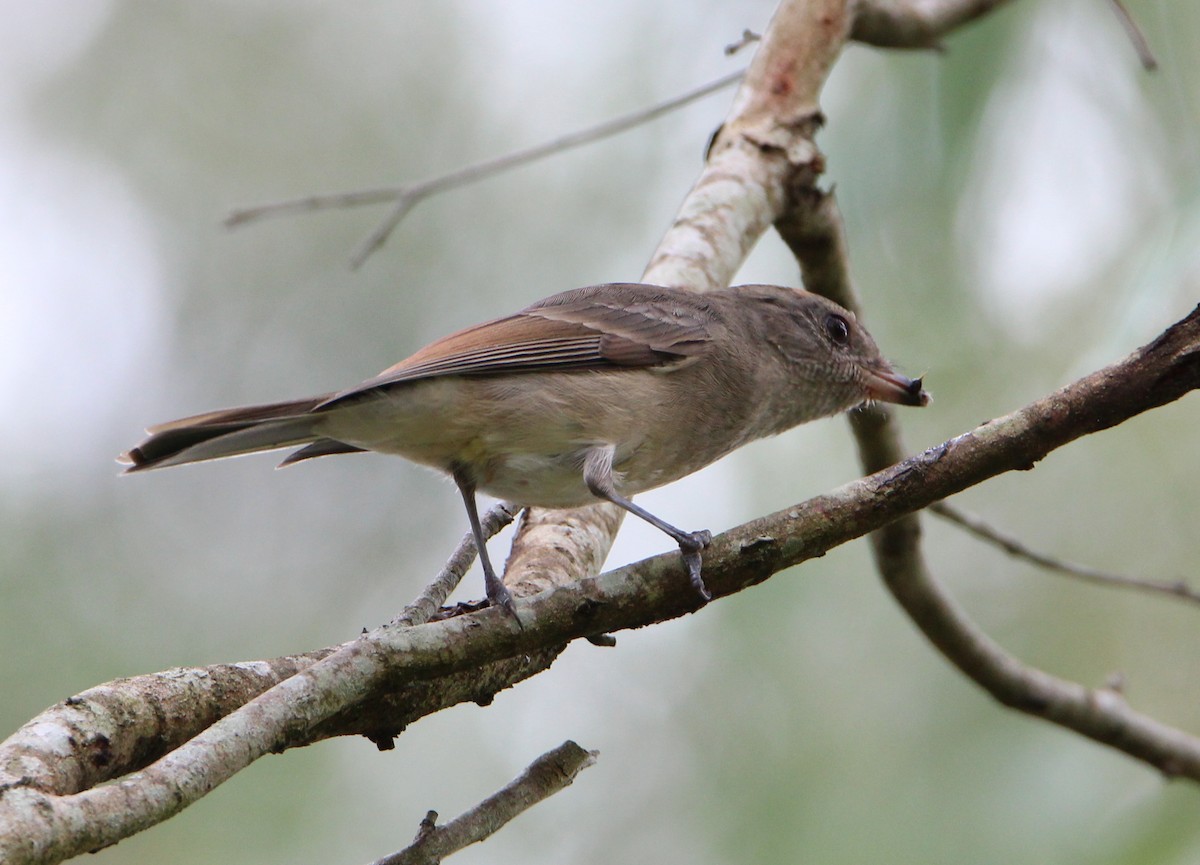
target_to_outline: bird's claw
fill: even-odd
[[[701,550],[709,545],[712,539],[711,532],[704,530],[689,533],[678,539],[682,558],[688,572],[690,583],[705,604],[712,600],[712,595],[705,585],[701,576],[702,563]]]
[[[523,628],[517,612],[512,594],[502,581],[498,579],[488,580],[485,575],[485,587],[488,600],[492,606],[500,609]]]

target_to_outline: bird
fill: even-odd
[[[516,617],[514,599],[490,563],[475,498],[480,491],[524,507],[574,507],[605,499],[651,524],[677,542],[692,585],[704,603],[712,597],[702,578],[701,550],[712,540],[709,531],[684,531],[631,501],[631,496],[687,476],[749,442],[874,401],[924,407],[932,400],[921,381],[896,372],[852,312],[803,288],[758,284],[706,291],[632,283],[606,283],[556,293],[513,314],[451,333],[352,388],[300,399],[212,411],[149,427],[146,439],[117,458],[130,473],[296,446],[280,467],[320,457],[369,451],[401,456],[450,476],[460,492],[481,562],[488,601]]]

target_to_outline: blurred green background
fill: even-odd
[[[727,110],[729,90],[626,135],[424,203],[358,273],[346,261],[381,210],[331,212],[224,231],[218,222],[232,205],[420,179],[667,98],[746,63],[721,51],[747,27],[762,31],[774,2],[124,2],[4,3],[0,54],[0,446],[0,735],[67,695],[115,677],[193,664],[267,657],[341,641],[392,616],[425,582],[466,527],[453,487],[419,468],[373,455],[324,460],[276,473],[270,456],[119,479],[113,456],[138,441],[143,425],[215,407],[307,395],[357,382],[444,333],[573,286],[636,278],[699,169],[705,141]],[[262,761],[182,815],[89,862],[365,862],[407,844],[428,807],[450,818],[506,782],[534,756],[570,737],[602,756],[573,786],[453,862],[1194,863],[1200,860],[1200,792],[1073,735],[1000,709],[935,654],[885,595],[860,541],[680,622],[621,636],[616,650],[573,645],[551,671],[479,708],[464,706],[418,722],[384,755],[364,740],[337,741]],[[868,322],[884,351],[937,394],[932,409],[902,413],[910,448],[925,448],[1039,396],[1147,342],[1200,297],[1200,3],[1127,0],[1163,66],[1146,75],[1106,2],[1025,0],[949,38],[943,55],[848,47],[825,92],[822,144],[842,204]],[[1042,550],[1132,574],[1196,580],[1200,401],[1192,398],[1051,455],[1033,472],[1001,478],[961,496],[960,503]],[[1137,708],[1200,732],[1200,611],[1170,601],[1091,588],[1036,571],[927,518],[931,566],[994,637],[1026,661],[1093,686],[1120,670]],[[640,500],[679,525],[720,530],[854,478],[857,466],[844,421],[829,420],[747,448],[706,471]],[[796,283],[798,271],[775,236],[764,238],[738,280]],[[614,565],[667,549],[661,534],[628,520],[609,561]]]

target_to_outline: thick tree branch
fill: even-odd
[[[265,660],[179,669],[117,680],[97,686],[47,709],[20,728],[0,745],[0,796],[7,787],[25,786],[56,794],[75,793],[144,768],[279,683],[351,644],[344,644],[304,654]],[[371,697],[313,727],[303,744],[341,735],[364,735],[384,749],[412,721],[463,702],[488,704],[496,693],[547,669],[562,649],[561,645],[491,663],[477,670],[377,689]]]
[[[1200,307],[1150,344],[1126,358],[1028,406],[884,470],[796,506],[746,524],[715,538],[706,555],[706,582],[718,597],[736,592],[865,533],[893,524],[903,527],[872,538],[890,586],[907,611],[948,657],[1007,704],[1039,715],[1151,763],[1163,771],[1200,780],[1200,741],[1135,711],[1110,691],[1095,691],[1024,668],[974,629],[935,584],[930,584],[904,544],[914,536],[907,515],[997,474],[1029,468],[1053,449],[1175,399],[1200,386]],[[54,795],[19,777],[0,786],[0,860],[10,863],[51,862],[110,844],[175,813],[266,753],[311,741],[323,724],[382,689],[424,681],[554,647],[573,638],[651,624],[688,613],[697,602],[676,554],[667,554],[517,601],[524,628],[494,609],[415,627],[378,629],[328,655],[226,717],[141,772],[108,785],[69,795]],[[52,737],[49,749],[66,744]]]
[[[79,792],[146,766],[280,682],[342,648],[336,646],[298,655],[250,662],[181,669],[116,680],[85,691],[41,713],[8,738],[0,752],[0,789],[12,785],[29,786],[60,794]],[[478,671],[438,680],[436,687],[423,682],[381,693],[344,716],[335,715],[314,731],[314,739],[361,733],[384,749],[413,720],[463,702],[488,703],[499,691],[548,668],[562,648],[558,647],[492,664]],[[427,622],[476,556],[474,542],[468,534],[433,584],[391,624],[408,625]],[[491,536],[513,519],[510,506],[502,504],[491,509],[482,520],[485,536]],[[46,748],[50,740],[75,743],[70,748]]]
[[[924,46],[951,29],[984,14],[1004,0],[856,0],[783,0],[766,31],[727,118],[714,137],[704,169],[643,274],[644,281],[704,290],[726,285],[766,228],[786,211],[791,190],[812,186],[824,166],[811,138],[821,123],[817,96],[847,38],[893,46]],[[534,510],[527,512],[515,539],[505,579],[517,594],[541,590],[571,574],[598,572],[625,514],[613,505],[599,504],[570,510]],[[298,200],[237,211],[228,219],[232,225],[273,213],[395,200],[395,210],[355,258],[357,263],[381,244],[402,217],[422,198],[449,187],[475,181],[569,147],[626,129],[730,83],[736,76],[727,77],[669,102],[553,141],[412,186]]]
[[[382,627],[344,646],[273,662],[210,668],[221,680],[217,689],[199,683],[207,671],[180,671],[96,688],[32,721],[0,747],[0,861],[53,862],[116,842],[183,809],[262,755],[353,730],[384,744],[410,720],[463,699],[486,701],[497,690],[544,667],[568,640],[662,621],[691,612],[696,600],[674,552],[578,582],[576,578],[598,571],[620,517],[605,506],[566,512],[526,513],[508,570],[525,628],[491,609],[411,627]],[[1147,761],[1165,772],[1200,779],[1200,741],[1135,712],[1111,691],[1094,691],[1025,668],[978,632],[926,573],[916,541],[915,511],[1001,472],[1028,468],[1056,447],[1179,397],[1200,385],[1200,323],[1197,311],[1141,351],[1048,397],[894,466],[903,452],[885,412],[858,412],[853,418],[865,464],[881,470],[867,478],[719,536],[705,554],[705,580],[717,595],[733,593],[872,530],[873,546],[890,589],[918,625],[951,660],[1006,704],[1037,714]],[[891,3],[888,9],[915,14],[913,21],[882,18],[885,3],[865,0],[785,0],[765,35],[727,121],[714,138],[707,165],[645,272],[647,281],[705,289],[727,283],[760,235],[774,222],[786,236],[798,202],[814,203],[795,238],[814,247],[801,256],[810,289],[850,292],[840,230],[811,229],[823,219],[836,225],[836,212],[814,191],[822,160],[811,139],[820,121],[817,95],[846,38],[917,47],[999,4],[1000,0]],[[128,718],[142,731],[158,723],[176,739],[156,744],[146,735],[125,736]],[[178,698],[177,712],[158,719],[142,717]],[[190,698],[208,699],[198,714]],[[245,681],[230,696],[223,685]]]
[[[713,140],[705,166],[643,273],[644,282],[707,290],[727,285],[760,237],[782,213],[797,173],[814,180],[822,166],[811,137],[819,124],[818,94],[844,43],[849,26],[847,0],[783,0],[763,36],[727,118]],[[568,510],[533,509],[525,515],[515,541],[504,578],[516,594],[599,571],[625,512],[612,505],[602,504]]]

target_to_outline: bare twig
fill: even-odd
[[[438,812],[434,810],[429,810],[419,823],[417,834],[414,837],[413,844],[416,844],[432,834],[436,830],[437,826]]]
[[[940,38],[965,24],[986,14],[1009,0],[859,0],[855,5],[854,20],[850,39],[880,47],[920,49],[940,48]]]
[[[475,807],[446,824],[436,827],[436,812],[431,811],[421,823],[421,828],[412,845],[402,851],[379,859],[372,865],[431,865],[471,844],[484,840],[521,813],[571,784],[582,770],[594,764],[598,752],[585,750],[571,740],[537,758],[516,779]]]
[[[1010,0],[858,0],[851,36],[853,40],[879,47],[917,49],[940,49],[942,36],[987,13]],[[1156,70],[1158,63],[1143,33],[1121,0],[1109,0],[1113,9],[1133,45],[1144,68],[1148,71]]]
[[[745,28],[740,38],[736,42],[725,45],[724,52],[726,56],[731,56],[737,53],[749,45],[761,40],[761,35]]]
[[[1155,71],[1158,67],[1158,62],[1144,34],[1121,0],[1110,0],[1110,4],[1136,51],[1140,62],[1146,71]]]
[[[415,626],[429,621],[457,586],[466,572],[474,562],[478,553],[472,534],[468,531],[437,576],[390,624],[394,626]],[[480,522],[485,538],[490,538],[512,522],[520,508],[504,501],[495,505],[484,514]]]
[[[1095,584],[1162,594],[1194,603],[1200,603],[1200,592],[1195,591],[1183,580],[1171,581],[1151,580],[1107,572],[1084,565],[1063,560],[1035,551],[1014,537],[1004,534],[978,517],[947,502],[939,502],[927,509],[947,520],[960,526],[979,538],[998,547],[1013,556],[1030,562],[1043,568]]]
[[[724,76],[681,95],[657,104],[551,140],[420,182],[405,185],[326,195],[311,196],[237,209],[231,212],[224,223],[232,227],[265,217],[332,208],[340,208],[394,202],[393,210],[364,241],[352,256],[352,266],[357,268],[386,241],[394,229],[418,203],[433,194],[472,183],[569,149],[609,137],[655,119],[731,85],[739,80],[744,73],[740,71]]]

